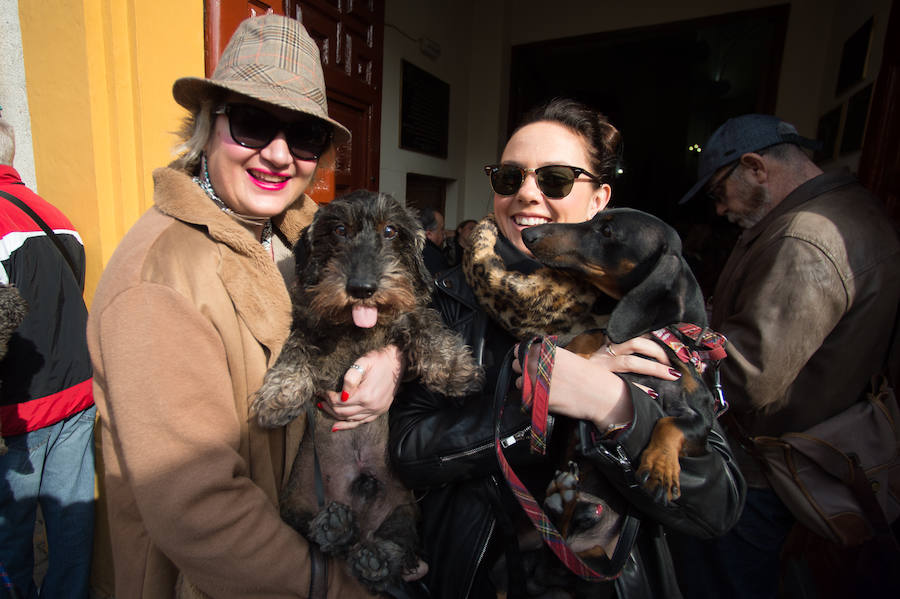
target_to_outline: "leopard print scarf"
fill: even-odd
[[[520,340],[539,335],[555,334],[564,340],[580,332],[605,326],[614,301],[589,284],[581,282],[560,271],[548,268],[524,254],[499,233],[493,214],[489,214],[472,230],[472,246],[463,256],[463,268],[466,279],[484,310],[507,331]]]

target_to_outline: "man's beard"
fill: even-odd
[[[750,207],[743,214],[727,213],[727,217],[729,221],[745,229],[749,229],[759,223],[762,219],[771,209],[772,200],[766,188],[761,186],[747,186],[747,193],[750,193],[749,200]]]

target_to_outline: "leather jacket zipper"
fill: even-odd
[[[478,552],[473,573],[470,579],[463,597],[468,598],[479,568],[485,556],[491,540],[496,524],[496,518],[492,517],[491,518],[488,529],[488,531],[483,544]],[[497,492],[499,492],[499,486],[495,477],[491,475],[490,480]]]
[[[444,456],[440,456],[439,460],[442,463],[474,455],[494,447],[494,442],[488,442],[476,447],[460,452]],[[501,439],[499,444],[505,449],[521,440],[528,434],[531,429],[530,424],[523,429],[511,435]]]
[[[495,527],[496,521],[492,519],[489,525],[488,531],[483,545],[478,553],[476,560],[474,569],[465,592],[464,597],[469,598],[472,586],[476,577],[474,573],[478,573],[477,572],[489,546],[493,533]]]

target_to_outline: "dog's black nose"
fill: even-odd
[[[542,226],[534,226],[522,230],[521,235],[526,247],[531,248],[532,244],[538,242],[544,236],[546,229]]]
[[[377,287],[373,282],[363,281],[354,281],[352,280],[347,283],[346,289],[348,294],[355,299],[365,299],[371,297],[377,289]]]

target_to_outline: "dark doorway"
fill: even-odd
[[[613,206],[628,206],[651,212],[677,228],[685,241],[686,253],[705,291],[710,294],[717,274],[736,237],[736,227],[715,215],[711,207],[701,200],[677,207],[677,201],[695,181],[698,153],[689,147],[703,143],[714,130],[729,117],[751,112],[773,112],[790,5],[783,5],[637,29],[587,35],[516,46],[512,48],[509,123],[510,131],[529,109],[558,95],[581,100],[607,115],[624,137],[622,173],[614,183]]]
[[[405,205],[416,209],[429,208],[439,212],[442,216],[446,216],[445,208],[446,190],[448,179],[412,173],[408,173],[406,177],[406,192]]]

